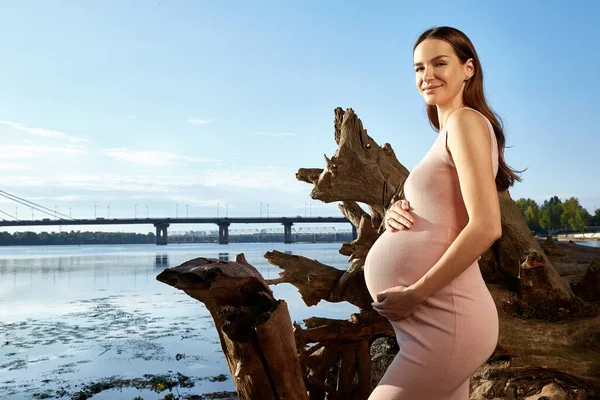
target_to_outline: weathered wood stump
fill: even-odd
[[[292,330],[292,324],[285,301],[274,299],[272,292],[258,271],[247,262],[242,253],[236,257],[235,263],[206,258],[197,258],[172,269],[167,269],[157,276],[157,280],[184,291],[189,295],[205,304],[213,319],[218,331],[223,351],[225,355],[239,395],[242,400],[269,399],[290,399],[307,400],[308,396],[296,352],[296,347]]]
[[[198,275],[195,265],[214,264],[217,260],[203,261],[193,260],[169,272],[165,271],[159,279],[182,289],[207,304],[221,335],[223,348],[242,397],[251,392],[241,392],[240,379],[252,390],[259,390],[253,378],[243,378],[256,373],[256,381],[265,384],[275,381],[262,365],[285,365],[294,385],[287,388],[297,396],[308,394],[311,400],[338,399],[365,400],[375,384],[370,348],[374,340],[382,336],[393,337],[394,333],[388,321],[373,311],[364,281],[363,265],[369,250],[384,230],[383,217],[390,206],[404,197],[403,186],[409,172],[396,158],[390,144],[379,146],[370,136],[353,110],[337,108],[334,112],[334,138],[339,147],[330,159],[325,155],[325,168],[300,168],[296,175],[297,179],[314,185],[310,197],[326,202],[338,202],[341,211],[357,229],[358,238],[341,246],[340,253],[349,257],[350,264],[347,270],[340,270],[300,256],[273,251],[265,254],[267,261],[283,269],[278,278],[264,281],[253,268],[248,270],[247,282],[228,272],[245,288],[232,297],[223,288],[231,288],[233,283],[205,284],[220,281],[213,267]],[[496,351],[471,379],[471,399],[567,399],[571,400],[600,399],[600,265],[591,261],[600,258],[600,250],[569,244],[554,243],[551,239],[541,243],[533,236],[509,192],[498,192],[500,202],[503,234],[483,255],[479,262],[482,274],[496,303],[500,320],[500,337]],[[263,339],[259,338],[259,326],[277,326],[280,330],[291,320],[280,315],[286,312],[272,296],[266,285],[287,282],[298,288],[306,305],[311,306],[322,300],[333,302],[347,301],[362,310],[345,321],[316,318],[305,320],[305,329],[294,323],[294,347],[289,342],[290,334],[286,333],[285,348],[295,347],[279,356],[289,359],[258,363],[250,361],[253,357],[261,359]],[[269,396],[252,398],[296,398],[274,389]],[[218,271],[227,270],[226,263],[220,262]],[[377,360],[391,360],[389,353]],[[237,298],[235,305],[230,304],[232,298]],[[358,204],[366,205],[368,213]]]
[[[586,273],[577,286],[577,292],[580,297],[588,301],[594,301],[592,302],[600,301],[600,257],[592,262],[586,272]]]

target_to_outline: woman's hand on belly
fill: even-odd
[[[391,321],[395,321],[404,319],[408,317],[413,313],[417,306],[421,304],[425,299],[420,297],[420,295],[416,292],[412,286],[396,286],[385,290],[377,294],[377,301],[372,303],[373,308],[380,314]]]
[[[415,218],[409,213],[410,205],[408,200],[399,200],[392,205],[387,211],[385,217],[385,226],[389,231],[394,232],[405,229],[410,229],[415,222]]]

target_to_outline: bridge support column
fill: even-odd
[[[282,223],[284,226],[284,243],[287,244],[293,243],[292,238],[292,229],[293,223],[289,222],[286,222]]]
[[[228,226],[231,224],[228,222],[220,222],[218,223],[219,229],[219,244],[228,244]]]
[[[169,227],[169,223],[155,223],[154,225],[156,229],[156,245],[167,245],[168,241],[168,237],[167,228]]]
[[[357,231],[356,227],[352,224],[352,239],[355,240],[357,239],[358,235],[357,236]]]

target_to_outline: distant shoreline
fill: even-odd
[[[596,232],[594,233],[581,233],[565,234],[561,234],[557,235],[556,240],[559,241],[567,241],[592,242],[600,241],[600,232]]]
[[[19,232],[11,234],[6,232],[0,232],[0,247],[15,246],[44,246],[49,245],[53,246],[68,245],[114,245],[137,244],[156,244],[156,237],[153,233],[139,234],[141,233],[72,231],[71,232],[49,233]],[[352,232],[334,232],[304,233],[292,233],[291,238],[292,243],[341,243],[353,241]],[[284,243],[286,238],[283,232],[271,233],[262,232],[243,235],[237,234],[229,234],[228,243]],[[218,243],[219,239],[218,235],[169,235],[168,244],[200,243],[213,244]]]
[[[167,246],[161,246],[154,243],[85,243],[75,244],[71,243],[49,244],[0,244],[0,248],[21,247],[50,247],[73,246],[105,246],[109,247],[114,246],[137,245],[151,245],[160,248],[164,248],[169,246],[190,245],[197,245],[201,244],[212,245],[217,245],[217,241],[209,242],[185,242],[169,242]],[[230,240],[228,244],[220,245],[223,246],[238,244],[250,245],[257,244],[285,244],[283,240],[263,241],[258,242],[258,241],[245,242],[241,241],[232,241]],[[287,244],[341,244],[352,240],[342,240],[334,241],[320,240],[318,241],[295,241]]]

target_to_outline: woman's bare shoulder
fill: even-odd
[[[484,131],[487,130],[487,122],[484,116],[477,111],[473,109],[469,108],[461,108],[452,113],[449,117],[447,122],[448,130],[450,130],[450,128],[454,128],[454,130],[465,131],[465,130],[469,131],[473,129],[482,130]]]
[[[487,121],[485,117],[477,111],[469,108],[464,108],[457,110],[450,115],[447,122],[448,140],[450,147],[451,138],[459,139],[457,141],[462,141],[467,138],[470,142],[475,137],[482,137],[485,141],[489,142],[490,138],[489,138]]]

